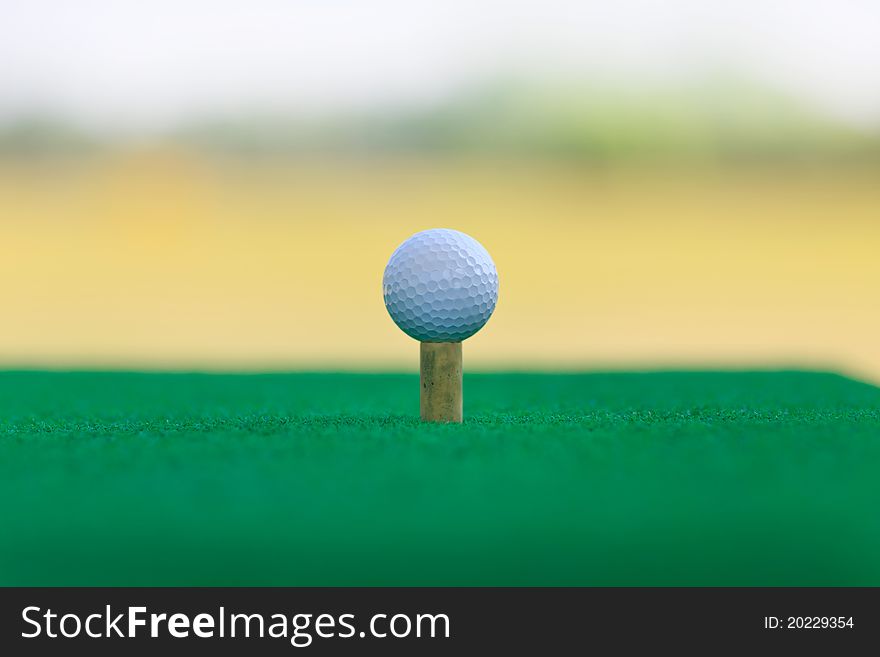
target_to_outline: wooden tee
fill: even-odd
[[[463,418],[462,365],[462,342],[435,343],[422,342],[420,348],[420,409],[422,422],[461,423]]]

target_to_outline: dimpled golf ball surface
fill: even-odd
[[[473,335],[482,328],[494,311],[498,293],[498,279],[495,265],[485,248],[473,238],[461,232],[448,229],[433,229],[417,233],[408,239],[395,250],[386,267],[383,279],[384,300],[389,313],[398,327],[411,337],[422,342],[459,342]]]

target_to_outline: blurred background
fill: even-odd
[[[880,381],[880,5],[869,0],[603,1],[253,1],[1,0],[0,13],[0,367],[415,370],[416,345],[392,324],[381,301],[381,275],[389,254],[410,234],[431,227],[454,227],[480,239],[496,260],[501,282],[499,306],[488,326],[465,346],[471,369],[567,369],[675,367],[817,367]]]

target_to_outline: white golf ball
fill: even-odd
[[[498,293],[498,277],[494,263],[485,248],[473,238],[459,231],[447,229],[432,229],[417,233],[401,244],[391,256],[384,272],[383,293],[386,307],[391,317],[398,327],[411,337],[422,342],[459,342],[473,335],[483,327],[495,309]]]

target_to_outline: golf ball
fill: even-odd
[[[409,336],[423,342],[459,342],[473,335],[483,327],[495,309],[498,293],[498,277],[494,263],[485,248],[473,238],[459,231],[447,229],[432,229],[417,233],[401,244],[391,256],[384,272],[383,292],[386,308],[396,325]]]

